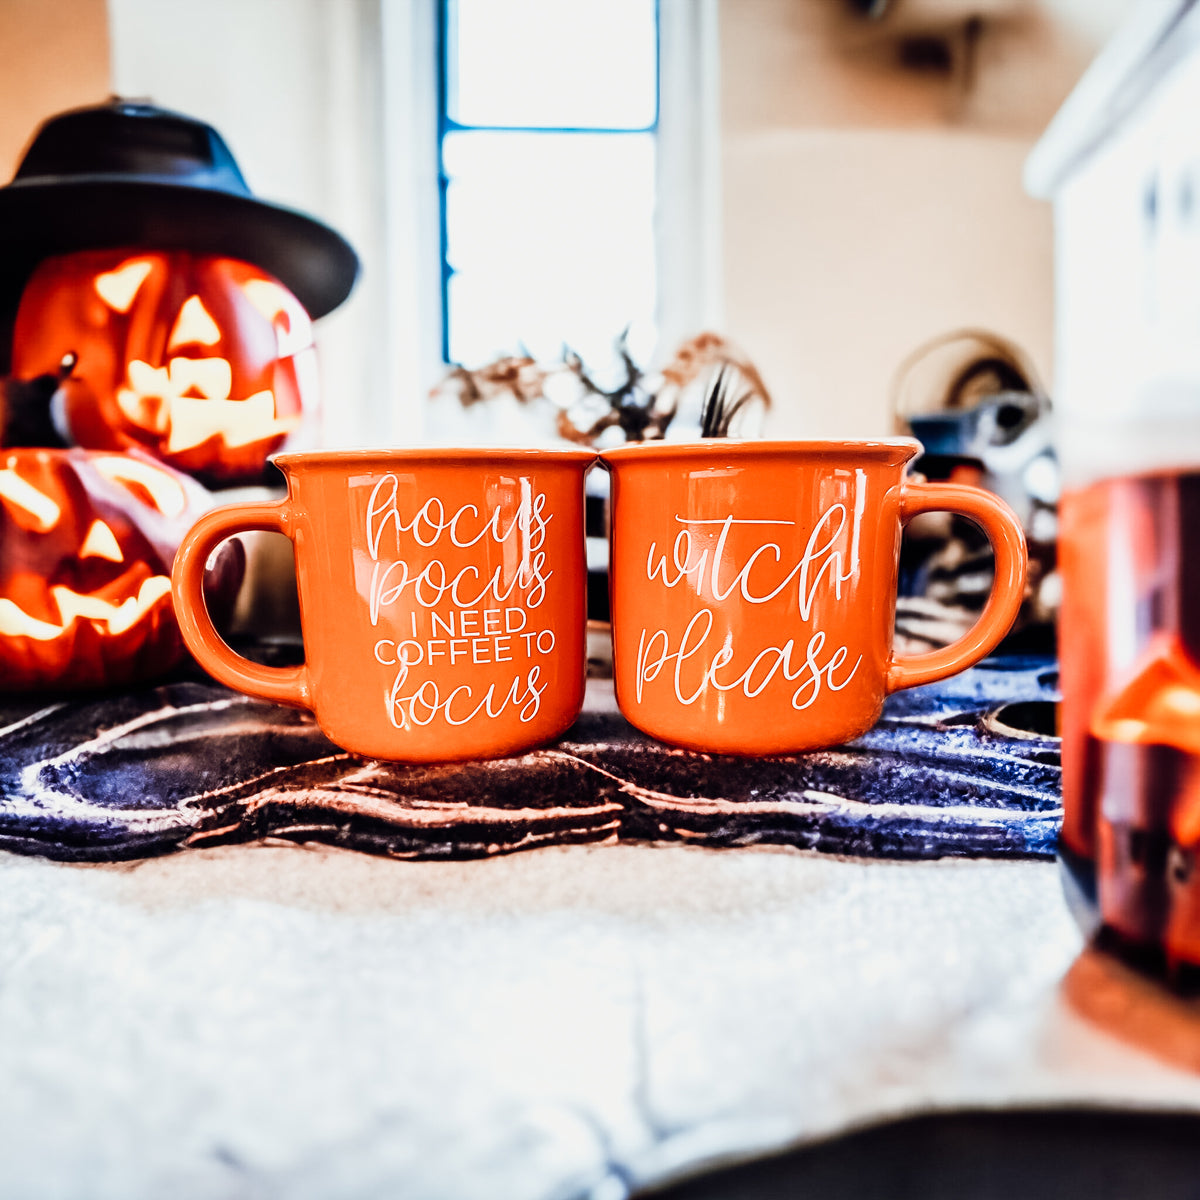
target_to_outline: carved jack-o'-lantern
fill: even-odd
[[[125,683],[161,674],[181,659],[183,648],[172,609],[170,571],[174,553],[185,531],[211,503],[208,493],[193,480],[140,454],[26,448],[0,451],[0,691],[39,688],[76,689]],[[230,604],[242,574],[241,549],[213,565],[215,594]]]
[[[22,292],[13,338],[13,374],[22,379],[57,373],[68,355],[75,359],[57,418],[72,443],[98,449],[139,448],[182,470],[214,484],[260,479],[267,460],[316,406],[317,371],[311,318],[294,295],[275,279],[247,262],[183,251],[153,252],[102,250],[47,257],[36,269]]]

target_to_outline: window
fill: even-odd
[[[657,0],[441,0],[439,7],[439,171],[441,183],[442,353],[445,360],[473,366],[522,349],[539,359],[554,360],[567,345],[587,362],[608,363],[618,336],[628,327],[630,351],[644,359],[656,346],[656,270],[655,218],[659,100]]]

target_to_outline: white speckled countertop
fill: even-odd
[[[0,1148],[5,1196],[132,1200],[208,1198],[608,1198],[712,1164],[804,1142],[887,1117],[938,1108],[1074,1103],[1200,1110],[1200,1079],[1131,1048],[1076,1015],[1060,988],[1082,945],[1051,863],[962,861],[911,863],[843,861],[790,850],[617,846],[556,848],[477,862],[401,863],[335,850],[272,846],[230,847],[120,866],[78,867],[0,854]]]

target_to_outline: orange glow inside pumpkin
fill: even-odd
[[[316,406],[317,379],[312,323],[302,305],[283,285],[243,261],[178,252],[87,251],[44,260],[29,281],[21,298],[13,339],[13,372],[22,379],[55,372],[67,353],[76,357],[64,416],[74,442],[101,450],[140,447],[182,470],[216,481],[231,482],[254,477]]]
[[[58,622],[40,620],[29,615],[11,600],[0,598],[0,635],[32,638],[39,641],[49,641],[61,637],[76,621],[87,620],[99,631],[111,636],[127,631],[151,611],[164,595],[170,595],[170,577],[152,576],[143,579],[136,594],[117,604],[97,595],[82,594],[62,585],[51,586],[50,594],[58,611]]]
[[[4,595],[0,597],[0,636],[46,642],[57,640],[83,622],[97,635],[110,639],[129,632],[157,608],[170,604],[170,576],[151,563],[154,552],[122,510],[143,508],[151,515],[169,520],[182,516],[189,500],[180,482],[154,465],[123,455],[84,456],[85,467],[51,451],[10,451],[0,469],[0,504],[11,527],[5,538]],[[90,573],[95,578],[92,590],[82,591],[66,582]],[[83,566],[90,558],[117,566],[94,571]],[[85,471],[95,471],[96,478],[80,487]],[[119,523],[126,550],[112,526]]]

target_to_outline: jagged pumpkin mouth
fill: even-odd
[[[0,636],[46,642],[58,639],[83,622],[105,637],[117,636],[134,628],[157,609],[170,606],[171,578],[139,556],[130,560],[114,529],[98,512],[93,512],[83,537],[63,559],[72,563],[72,581],[79,583],[81,570],[94,585],[86,593],[48,579],[42,571],[18,568],[5,582],[6,595],[0,598]],[[63,479],[43,478],[40,485],[21,473],[21,451],[12,451],[0,467],[0,498],[6,519],[27,538],[58,538],[69,496]],[[179,484],[160,470],[125,455],[95,455],[88,464],[102,479],[165,516],[179,517],[187,504],[187,495]],[[56,451],[31,451],[37,459],[51,458]]]
[[[166,367],[156,367],[135,358],[127,366],[127,385],[117,390],[116,405],[131,425],[157,437],[168,455],[183,452],[216,438],[229,447],[244,446],[286,436],[300,424],[297,416],[281,418],[276,415],[275,395],[267,388],[242,399],[231,398],[232,368],[228,360],[219,357],[199,358],[174,357]]]
[[[146,563],[135,563],[99,592],[80,593],[64,585],[51,585],[48,590],[48,611],[44,617],[33,616],[10,598],[0,598],[0,636],[23,637],[38,641],[51,641],[61,637],[79,622],[90,624],[98,633],[110,637],[126,633],[159,608],[170,604],[171,581],[168,576],[147,573]]]

